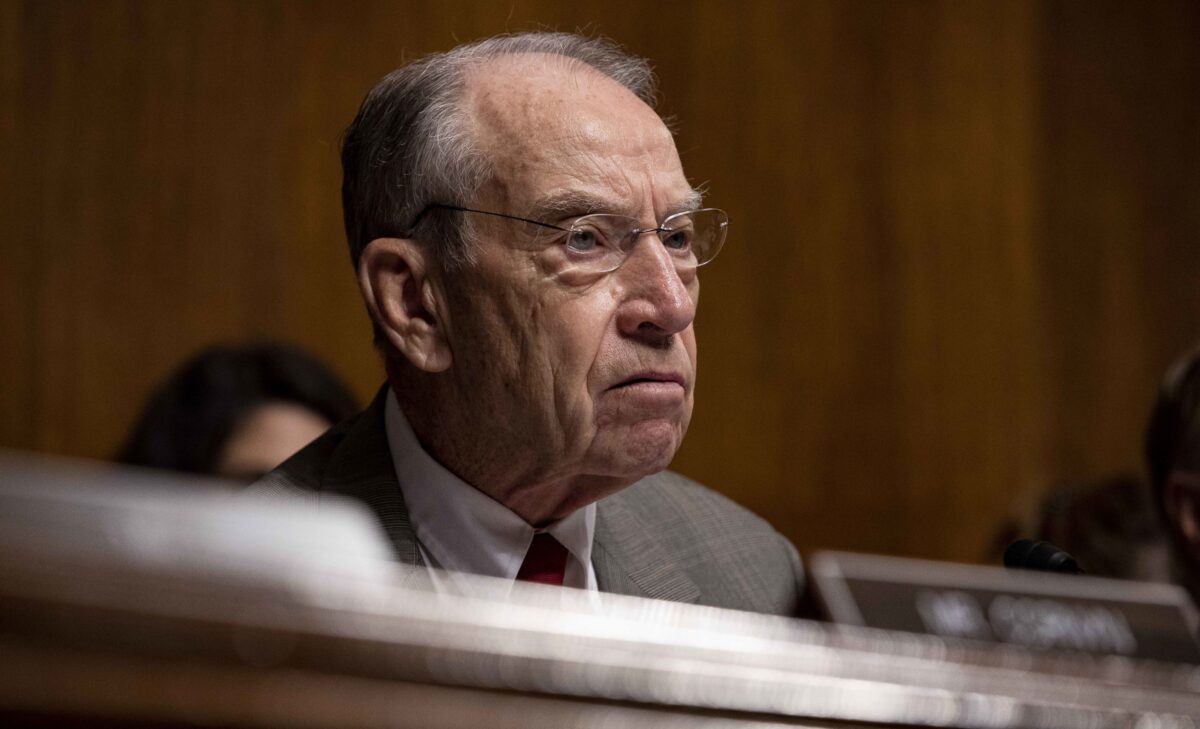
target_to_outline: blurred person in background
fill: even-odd
[[[1072,555],[1088,576],[1152,582],[1172,582],[1169,545],[1166,531],[1146,484],[1134,475],[1120,474],[1093,481],[1056,483],[1038,497],[1035,503],[1024,502],[996,531],[983,557],[985,564],[1000,564],[1008,546],[1020,539],[1031,538],[1050,543]]]
[[[1173,546],[1175,579],[1189,589],[1194,599],[1200,600],[1200,349],[1196,349],[1177,361],[1167,372],[1162,383],[1146,432],[1145,451],[1153,498],[1165,522]]]
[[[1104,577],[1151,582],[1171,582],[1168,540],[1154,503],[1145,484],[1139,478],[1129,475],[1118,475],[1106,479],[1080,484],[1063,484],[1052,489],[1041,502],[1033,535],[1037,539],[1052,543],[1073,555],[1089,576]]]
[[[206,349],[182,364],[153,392],[116,459],[121,463],[218,477],[250,484],[334,425],[358,411],[360,405],[337,375],[314,357],[294,347],[275,344],[254,344],[242,346],[219,346]]]

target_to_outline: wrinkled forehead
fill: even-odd
[[[581,62],[551,54],[515,54],[481,63],[468,74],[464,101],[472,119],[476,142],[492,164],[495,184],[503,188],[503,195],[514,204],[531,202],[527,199],[552,187],[594,187],[596,192],[629,197],[688,195],[691,191],[680,164],[672,135],[655,111],[619,83]]]

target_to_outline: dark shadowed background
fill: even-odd
[[[0,446],[102,458],[114,452],[153,384],[191,352],[214,341],[266,338],[295,341],[332,363],[366,400],[382,380],[348,261],[340,221],[338,139],[370,85],[405,60],[497,32],[545,28],[599,32],[654,60],[687,170],[732,217],[731,237],[721,257],[703,273],[698,410],[675,467],[762,513],[802,548],[833,547],[965,560],[978,559],[1005,513],[1058,479],[1083,479],[1140,467],[1140,434],[1162,369],[1200,338],[1200,6],[1190,2],[647,2],[643,0],[460,2],[0,2]]]

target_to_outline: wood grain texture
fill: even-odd
[[[340,220],[338,139],[367,88],[406,59],[496,32],[540,28],[600,31],[654,61],[688,172],[734,220],[728,248],[704,275],[698,412],[675,467],[764,514],[803,549],[829,547],[970,560],[979,556],[998,520],[1020,495],[1035,493],[1051,481],[1139,469],[1140,431],[1161,369],[1200,338],[1200,50],[1200,7],[1190,3],[958,2],[549,2],[20,2],[4,0],[0,16],[0,446],[100,458],[114,451],[152,385],[188,354],[211,342],[265,338],[296,341],[332,363],[365,399],[382,380],[345,252]]]

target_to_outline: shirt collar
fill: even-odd
[[[388,443],[396,473],[417,539],[433,566],[446,570],[515,579],[536,530],[509,509],[453,474],[424,450],[389,387],[385,409],[385,425]],[[570,553],[564,585],[594,590],[597,583],[590,563],[597,508],[593,502],[544,529],[555,537]]]

